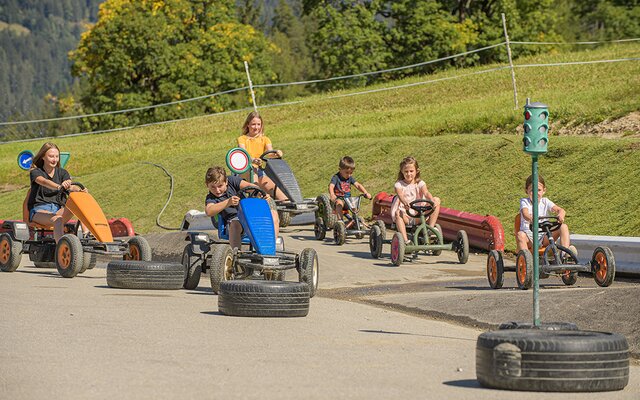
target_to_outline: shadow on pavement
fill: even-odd
[[[391,331],[380,330],[360,329],[359,332],[368,333],[378,334],[399,335],[404,335],[417,336],[434,338],[445,339],[459,340],[466,341],[471,341],[475,342],[477,339],[472,339],[456,337],[447,336],[433,335],[414,333],[403,332]]]
[[[225,315],[218,311],[204,311],[200,313],[202,314],[218,316],[223,316]]]
[[[477,380],[469,379],[462,379],[464,380],[449,381],[443,382],[444,385],[457,387],[468,388],[486,389],[481,386]]]

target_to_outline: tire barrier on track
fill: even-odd
[[[293,282],[250,280],[232,280],[221,282],[218,298],[218,307],[221,314],[232,316],[255,317],[303,317],[308,314],[310,294],[309,285],[301,282]]]
[[[184,283],[186,270],[183,265],[179,263],[166,263],[154,261],[140,261],[123,260],[109,262],[107,266],[107,282],[108,286],[113,288],[134,289],[181,289]]]
[[[467,233],[470,246],[480,249],[504,251],[504,229],[499,219],[492,215],[483,216],[475,214],[443,207],[441,207],[440,214],[437,221],[442,228],[444,238],[450,241],[455,240],[458,231],[463,230]],[[393,195],[382,191],[375,196],[372,203],[372,218],[384,221],[386,225],[391,225],[392,221],[390,212]]]
[[[616,274],[627,274],[636,276],[640,276],[640,237],[597,236],[593,235],[587,235],[571,234],[570,237],[571,244],[577,248],[578,252],[578,260],[581,264],[589,262],[594,248],[605,246],[609,248],[615,256]]]

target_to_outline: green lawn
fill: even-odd
[[[267,133],[276,147],[283,150],[306,196],[315,196],[325,190],[341,156],[349,154],[357,161],[355,175],[372,193],[392,190],[400,160],[407,155],[415,155],[421,164],[424,179],[433,193],[442,198],[444,206],[466,211],[497,216],[505,226],[508,250],[514,248],[512,226],[525,178],[530,174],[530,158],[521,151],[522,107],[526,97],[547,103],[551,113],[550,152],[540,158],[540,172],[547,181],[549,197],[567,210],[570,229],[575,233],[640,236],[640,132],[627,132],[624,138],[610,139],[572,135],[554,136],[560,126],[584,126],[627,115],[640,109],[640,61],[627,62],[516,69],[520,108],[514,110],[510,73],[506,70],[480,74],[473,74],[496,66],[456,70],[374,86],[367,90],[415,83],[466,74],[463,78],[344,97],[335,97],[364,90],[344,91],[304,98],[302,104],[262,109]],[[75,178],[90,189],[109,217],[128,217],[140,233],[159,231],[154,222],[168,195],[169,181],[162,171],[143,162],[160,163],[175,177],[175,194],[162,219],[163,225],[178,226],[188,209],[202,209],[205,195],[204,172],[211,165],[223,165],[226,151],[235,145],[245,113],[235,113],[113,133],[57,139],[56,143],[72,156],[67,168]],[[16,155],[25,148],[36,152],[43,141],[0,145],[0,181],[12,189],[0,193],[0,217],[4,219],[20,218],[22,201],[28,184],[27,173],[17,168]],[[542,57],[516,60],[519,64],[640,57],[640,44],[629,43],[581,52],[555,53]]]

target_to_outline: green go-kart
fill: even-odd
[[[466,264],[469,254],[469,243],[467,233],[463,230],[458,231],[455,241],[445,244],[442,234],[442,229],[437,225],[432,227],[426,223],[427,217],[432,214],[435,208],[432,201],[424,199],[419,199],[411,202],[407,213],[411,218],[420,218],[420,224],[415,226],[413,230],[406,232],[411,242],[406,244],[401,233],[397,231],[390,241],[386,240],[384,231],[379,224],[372,225],[369,241],[371,255],[375,258],[381,257],[383,244],[391,243],[391,262],[398,267],[406,259],[412,260],[417,258],[420,252],[437,256],[443,251],[456,251],[460,264]]]

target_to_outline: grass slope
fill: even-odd
[[[421,163],[423,177],[432,192],[443,199],[443,206],[477,213],[497,215],[505,227],[508,248],[514,249],[512,226],[524,180],[530,173],[530,158],[521,151],[522,106],[525,96],[550,105],[551,123],[550,153],[540,158],[540,171],[547,181],[548,196],[568,211],[568,223],[574,233],[640,236],[640,139],[635,131],[620,139],[553,135],[559,126],[580,126],[619,117],[640,109],[640,61],[534,68],[520,68],[516,70],[520,107],[515,111],[509,70],[477,74],[494,66],[457,70],[375,86],[374,89],[470,74],[463,78],[345,97],[356,90],[300,99],[303,104],[262,109],[267,133],[276,147],[283,150],[306,196],[311,197],[324,192],[341,156],[349,154],[357,161],[356,176],[372,193],[392,190],[400,160],[407,155],[414,155]],[[159,231],[154,222],[168,195],[169,181],[162,171],[143,162],[160,163],[175,177],[174,197],[162,218],[163,225],[178,226],[187,209],[202,209],[205,195],[204,172],[211,165],[223,165],[226,151],[235,145],[245,114],[236,113],[114,133],[59,139],[54,142],[73,155],[67,167],[75,178],[88,186],[108,216],[131,218],[138,232]],[[5,219],[20,218],[22,202],[28,182],[27,174],[16,166],[16,156],[21,149],[37,150],[43,141],[0,145],[0,182],[12,189],[0,193],[0,216]],[[581,52],[553,53],[535,58],[518,60],[517,64],[609,59],[640,56],[640,44],[625,44]]]

